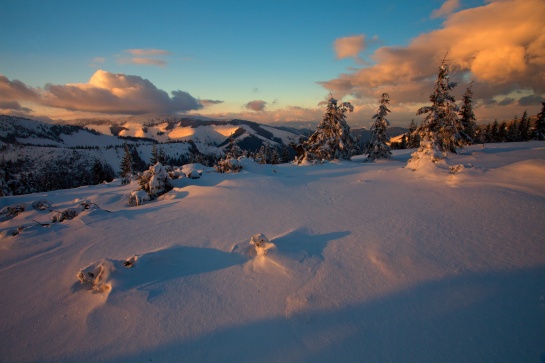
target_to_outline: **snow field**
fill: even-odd
[[[26,224],[33,225],[13,237],[4,233],[0,241],[0,279],[4,293],[0,297],[0,356],[9,361],[183,361],[382,362],[539,361],[545,352],[545,232],[542,221],[545,207],[545,144],[541,142],[472,146],[441,164],[412,171],[405,167],[411,151],[395,151],[391,160],[363,164],[362,159],[311,166],[244,164],[240,174],[219,174],[203,167],[201,179],[174,179],[175,188],[155,201],[129,208],[127,201],[136,184],[121,186],[119,179],[109,184],[39,194],[0,198],[0,208],[23,203],[27,208],[15,217],[0,222],[0,233]],[[49,200],[56,211],[75,207],[84,200],[101,207],[82,210],[75,218],[43,227],[31,221],[49,222],[53,213],[28,207],[35,200]],[[101,281],[110,288],[103,290],[79,282],[77,274],[96,271],[101,262],[107,272]],[[260,256],[249,240],[261,232],[273,246]],[[465,165],[458,174],[450,174],[448,166]]]

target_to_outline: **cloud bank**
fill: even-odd
[[[23,109],[17,101],[29,101],[44,106],[74,111],[80,111],[110,114],[128,114],[133,115],[149,113],[169,113],[184,112],[202,109],[203,104],[187,92],[179,90],[172,91],[170,95],[166,92],[157,88],[153,83],[138,76],[112,73],[98,69],[87,83],[62,85],[48,84],[42,89],[34,89],[17,80],[11,81],[4,76],[0,76],[0,99],[3,105],[9,105]]]
[[[372,54],[373,65],[342,74],[338,78],[319,83],[338,98],[348,95],[352,95],[362,102],[376,102],[382,92],[387,92],[391,95],[393,104],[424,103],[428,100],[441,61],[448,52],[448,60],[452,66],[453,73],[461,80],[475,80],[474,87],[475,98],[485,103],[495,98],[499,101],[517,91],[523,90],[528,92],[520,96],[527,96],[529,92],[538,98],[545,93],[545,29],[543,21],[545,17],[545,2],[541,0],[497,0],[480,7],[463,10],[448,16],[441,29],[419,35],[407,47],[381,47]],[[446,15],[458,5],[456,1],[447,1],[434,15]]]

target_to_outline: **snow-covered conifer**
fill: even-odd
[[[217,161],[214,167],[217,171],[221,173],[238,172],[243,168],[238,161],[238,157],[242,156],[242,152],[240,148],[235,142],[233,135],[230,135],[230,145],[225,157]]]
[[[450,91],[457,85],[450,80],[449,68],[444,58],[438,71],[438,76],[435,82],[434,93],[430,96],[431,106],[426,106],[421,108],[417,111],[417,115],[427,114],[418,130],[421,139],[419,149],[410,156],[412,156],[407,165],[408,169],[417,169],[421,160],[428,160],[435,163],[445,158],[448,152],[456,152],[456,147],[462,146],[459,130],[460,126],[458,116],[459,109],[455,102],[454,97],[450,95]]]
[[[142,173],[138,180],[140,185],[141,189],[145,190],[150,196],[154,197],[164,193],[171,189],[171,179],[165,167],[161,163],[157,163]]]
[[[386,143],[391,139],[387,133],[389,123],[385,116],[391,111],[387,108],[391,99],[387,93],[383,93],[380,101],[380,105],[375,115],[372,117],[375,121],[371,129],[372,133],[367,152],[368,159],[373,160],[383,158],[390,158],[392,154],[390,146]]]
[[[533,138],[537,140],[545,140],[545,101],[542,101],[542,108],[540,113],[538,113],[536,122],[535,123],[535,128],[533,134]]]
[[[460,139],[458,114],[459,110],[454,98],[449,92],[456,86],[456,83],[450,80],[449,67],[444,58],[439,69],[438,77],[435,82],[434,93],[430,96],[431,106],[424,106],[417,111],[417,115],[426,114],[424,121],[419,131],[422,140],[430,141],[435,148],[444,155],[448,152],[455,152],[456,147],[461,146]]]
[[[472,99],[473,95],[472,86],[473,82],[466,88],[466,92],[463,97],[463,101],[462,106],[459,113],[461,130],[460,130],[462,145],[468,145],[473,143],[476,135],[476,131],[477,127],[476,122],[476,118],[472,106]]]
[[[339,106],[336,99],[330,97],[327,107],[327,109],[322,121],[318,126],[314,134],[310,136],[308,140],[298,147],[298,153],[296,160],[299,164],[305,161],[313,162],[317,161],[339,159],[350,159],[354,152],[356,144],[346,120],[346,112],[353,112],[353,106],[348,102],[343,102]]]
[[[133,159],[130,151],[127,144],[125,142],[124,147],[124,155],[121,164],[121,176],[123,179],[127,179],[131,177],[133,174]]]

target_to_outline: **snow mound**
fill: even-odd
[[[77,277],[80,282],[86,289],[102,292],[107,292],[111,290],[110,276],[116,268],[117,261],[106,259],[97,261],[82,269],[77,273]]]
[[[411,158],[408,162],[406,166],[407,168],[412,170],[423,169],[429,169],[430,165],[442,162],[445,156],[440,151],[431,141],[422,141],[419,149],[411,154]]]
[[[258,233],[258,234],[253,235],[250,241],[251,245],[255,246],[255,250],[257,254],[257,256],[263,256],[267,254],[267,251],[276,248],[275,244],[270,242],[268,238],[263,234],[262,233]]]

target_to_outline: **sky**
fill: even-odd
[[[325,111],[324,101],[332,97],[353,103],[355,110],[347,118],[352,127],[369,127],[382,93],[387,92],[391,98],[389,119],[392,125],[407,127],[412,119],[419,121],[418,108],[428,104],[441,61],[446,57],[453,79],[459,83],[452,93],[459,101],[472,81],[473,106],[479,123],[512,119],[527,110],[530,115],[538,114],[545,91],[545,0],[439,0],[374,2],[364,1],[173,1],[1,0],[0,5],[0,113],[49,120],[153,114],[191,114],[223,119],[240,118],[273,125],[287,122],[297,125],[320,121]]]

